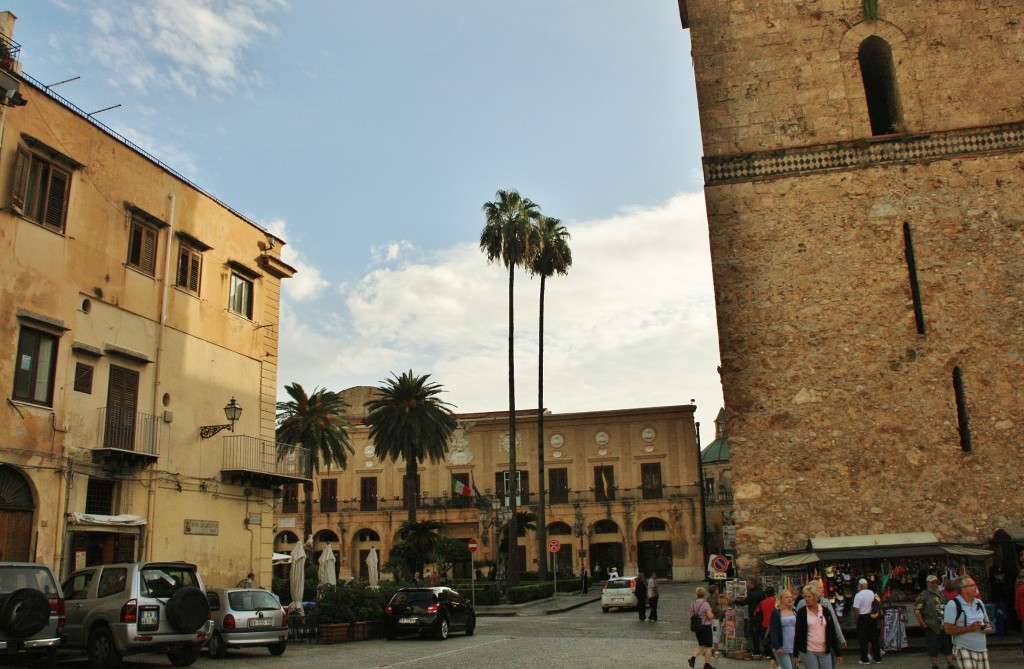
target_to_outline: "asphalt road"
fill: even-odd
[[[611,669],[682,668],[697,644],[688,630],[688,607],[692,597],[693,585],[663,584],[658,624],[640,623],[635,611],[603,613],[598,602],[557,614],[545,614],[554,605],[550,604],[521,609],[512,617],[479,617],[476,634],[470,638],[457,633],[444,642],[415,638],[367,641],[335,645],[292,644],[282,657],[271,657],[265,649],[233,651],[223,660],[213,660],[204,653],[194,666],[203,669],[277,669],[335,667],[350,669],[373,668],[458,668],[505,669],[536,668]],[[992,669],[1021,669],[1024,665],[1019,644],[1014,648],[1004,639],[990,651]],[[920,651],[887,654],[879,669],[930,669],[929,659]],[[716,669],[767,669],[768,662],[721,659],[715,661]],[[125,667],[171,666],[164,656],[136,656],[126,659]],[[851,651],[843,666],[858,669],[856,651]],[[70,662],[64,667],[86,667],[84,662]]]

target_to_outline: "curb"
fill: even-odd
[[[571,597],[575,597],[578,595],[570,595],[561,597],[551,597],[518,604],[481,607],[476,607],[476,613],[478,617],[509,617],[518,615],[521,610],[538,607]],[[544,609],[543,614],[548,615],[571,610],[599,600],[600,596],[595,597],[589,597],[549,609]]]

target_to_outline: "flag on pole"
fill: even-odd
[[[605,471],[603,469],[601,474],[604,492],[604,497],[607,499],[609,496],[609,486]]]
[[[475,478],[472,471],[470,473],[472,489],[475,494],[477,498],[482,498],[483,496],[478,489],[475,484]]]
[[[456,478],[454,474],[452,476],[452,484],[453,496],[470,496],[472,491],[469,486]]]

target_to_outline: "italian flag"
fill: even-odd
[[[472,492],[470,487],[464,483],[460,481],[453,475],[452,478],[452,485],[453,495],[458,496],[469,496]]]

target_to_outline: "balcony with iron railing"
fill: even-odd
[[[651,486],[632,488],[609,487],[607,493],[602,489],[547,491],[547,507],[599,504],[628,504],[688,498],[699,502],[699,488],[695,485],[683,486]],[[510,500],[507,496],[494,494],[488,487],[484,494],[467,496],[451,495],[446,492],[439,496],[432,496],[426,493],[420,495],[416,508],[428,511],[483,507],[490,507],[492,500],[497,499],[500,506],[507,506]],[[349,513],[408,510],[408,505],[401,496],[387,497],[373,496],[367,499],[356,498],[331,500],[331,505],[337,513]],[[524,508],[537,506],[539,497],[535,492],[519,494],[517,505]]]
[[[144,468],[156,462],[159,456],[159,417],[115,407],[105,407],[98,410],[98,435],[99,447],[93,450],[93,461],[108,467],[123,469]]]
[[[15,72],[17,68],[17,63],[20,53],[21,45],[0,32],[0,69],[9,72]]]
[[[221,472],[222,479],[226,482],[262,488],[272,488],[286,483],[311,481],[308,449],[293,446],[252,436],[240,435],[230,435],[222,438],[224,451]]]

